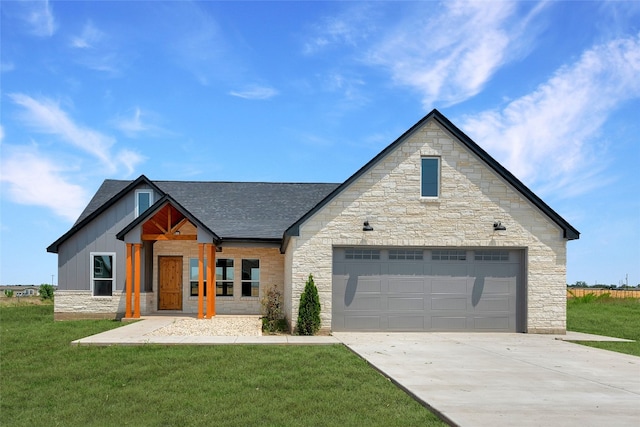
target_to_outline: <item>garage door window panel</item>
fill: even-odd
[[[467,258],[466,251],[462,250],[432,250],[431,255],[431,259],[435,261],[465,261]]]
[[[424,250],[400,249],[393,249],[389,251],[389,260],[423,260],[424,256]]]
[[[484,250],[480,251],[475,251],[475,261],[509,261],[509,251],[505,250]]]
[[[358,260],[380,260],[380,250],[364,249],[360,249],[350,248],[345,250],[345,259]]]

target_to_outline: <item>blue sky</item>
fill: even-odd
[[[310,182],[342,182],[432,109],[439,109],[582,233],[580,240],[568,242],[567,282],[597,283],[640,282],[640,2],[107,2],[1,2],[0,104],[1,249],[0,284],[30,284],[57,282],[57,257],[44,249],[69,229],[104,178],[134,179],[143,173],[151,179]]]

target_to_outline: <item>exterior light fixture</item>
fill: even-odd
[[[374,230],[372,226],[370,225],[368,220],[365,220],[363,226],[363,231],[372,231]]]
[[[493,224],[494,231],[505,231],[506,229],[507,228],[498,221]]]
[[[174,233],[174,235],[180,235],[181,234],[180,230],[176,230]]]

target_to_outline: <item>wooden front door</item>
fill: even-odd
[[[159,287],[158,310],[182,310],[182,257],[178,256],[164,256],[159,258]]]

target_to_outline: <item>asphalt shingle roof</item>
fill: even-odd
[[[285,230],[311,209],[336,188],[340,184],[298,183],[264,183],[153,181],[161,190],[168,194],[221,238],[260,239],[281,239]]]
[[[151,181],[163,192],[169,195],[220,237],[225,238],[252,239],[281,239],[285,230],[310,210],[336,188],[340,184],[314,183],[221,182],[185,181]],[[77,225],[136,181],[105,180],[76,222]]]

